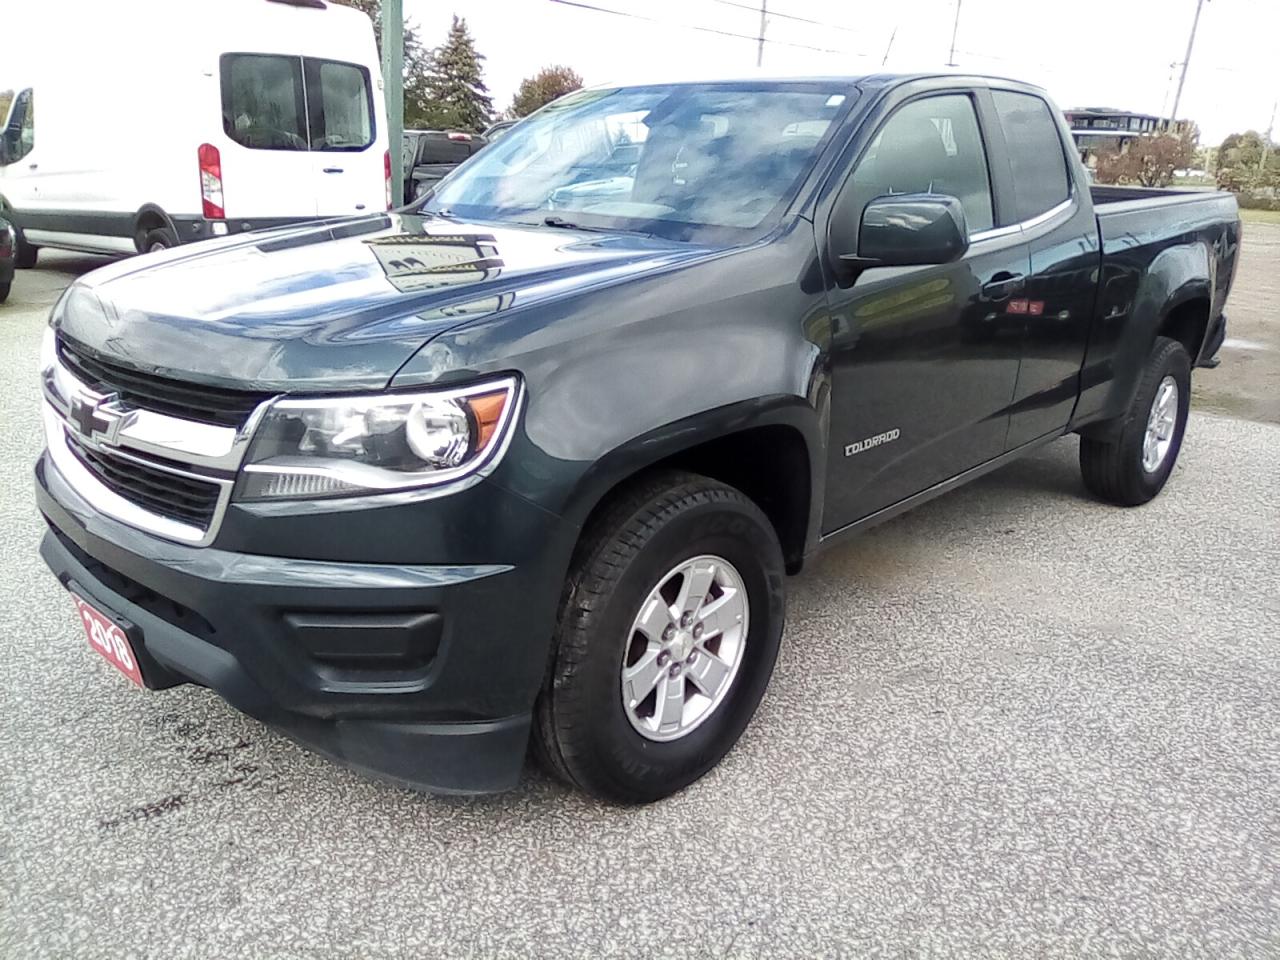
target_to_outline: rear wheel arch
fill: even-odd
[[[1210,321],[1212,294],[1210,279],[1197,273],[1175,286],[1171,284],[1170,264],[1180,263],[1184,276],[1195,248],[1174,249],[1160,271],[1152,271],[1147,282],[1149,288],[1136,299],[1148,305],[1136,310],[1115,349],[1113,361],[1114,376],[1104,405],[1094,421],[1074,429],[1083,436],[1101,438],[1113,436],[1120,416],[1128,409],[1139,387],[1140,373],[1154,345],[1161,336],[1182,344],[1195,366],[1199,351],[1206,338]],[[1171,257],[1175,252],[1180,259]]]
[[[1211,298],[1207,290],[1193,287],[1165,309],[1156,334],[1181,343],[1194,365],[1205,340],[1211,318]]]
[[[144,204],[135,215],[133,235],[136,249],[141,253],[147,252],[148,248],[146,242],[148,236],[156,231],[168,231],[174,242],[175,246],[180,240],[177,230],[171,218],[162,208],[155,204]]]

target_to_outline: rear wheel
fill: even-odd
[[[0,303],[5,302],[10,294],[11,286],[11,282],[0,283]]]
[[[149,230],[145,235],[142,244],[142,252],[147,253],[169,249],[178,245],[178,238],[172,230],[166,227]]]
[[[1190,359],[1182,344],[1168,338],[1158,337],[1141,375],[1136,393],[1126,414],[1106,440],[1081,437],[1080,461],[1085,486],[1098,497],[1119,505],[1133,506],[1148,502],[1159,493],[1169,478],[1179,453],[1189,411],[1190,395]]]
[[[619,496],[585,535],[569,575],[556,634],[549,679],[536,707],[535,748],[551,771],[569,783],[602,798],[631,803],[650,802],[674,793],[712,769],[736,742],[750,720],[770,679],[782,632],[784,565],[776,534],[758,507],[741,492],[705,477],[675,472],[657,475]]]

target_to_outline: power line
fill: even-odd
[[[821,21],[775,11],[769,11],[768,16],[772,18],[784,19],[833,29],[852,33],[861,32],[855,29],[826,21]],[[740,2],[736,0],[713,0],[711,1],[722,5],[755,12],[760,12],[761,6]]]
[[[757,42],[773,43],[777,45],[819,52],[855,56],[865,56],[849,51],[815,46],[754,36],[692,24],[681,23],[610,8],[602,7],[576,0],[548,0],[552,3],[644,21],[666,26],[675,26],[690,30]]]

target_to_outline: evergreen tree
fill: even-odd
[[[455,15],[446,42],[431,52],[423,81],[426,98],[422,124],[430,128],[480,132],[492,121],[492,99],[482,77],[482,55],[476,49],[465,20]]]

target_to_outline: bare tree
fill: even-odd
[[[1195,153],[1195,139],[1191,135],[1159,134],[1154,136],[1134,138],[1124,148],[1100,152],[1097,157],[1096,175],[1099,182],[1114,184],[1132,183],[1147,187],[1164,187],[1172,181],[1175,170],[1189,168]]]

